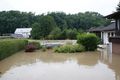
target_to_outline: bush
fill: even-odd
[[[13,39],[3,39],[5,40],[0,40],[0,60],[1,60],[19,51],[23,49],[24,49],[28,42],[27,40]]]
[[[36,49],[40,49],[41,47],[40,42],[36,42],[34,41],[29,43],[34,45]]]
[[[62,45],[64,46],[56,47],[55,46],[54,51],[60,53],[71,53],[80,52],[84,51],[84,47],[81,45]]]
[[[79,34],[77,37],[77,42],[78,44],[82,44],[85,48],[86,51],[92,51],[96,50],[97,46],[99,43],[99,39],[96,35],[91,33],[89,34],[83,33],[85,34]]]
[[[40,49],[41,47],[39,42],[29,42],[25,49],[25,52],[32,52],[36,50],[36,49]]]
[[[25,52],[32,52],[36,50],[36,49],[35,45],[29,43],[26,47],[25,50]]]

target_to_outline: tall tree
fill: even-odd
[[[40,21],[39,24],[37,24],[35,23],[32,28],[33,28],[32,33],[34,33],[32,34],[33,38],[46,38],[53,29],[54,27],[56,27],[56,24],[54,20],[51,16],[43,16],[40,18]],[[38,33],[40,33],[38,34]],[[36,30],[37,29],[37,30]],[[35,34],[35,35],[34,34]],[[34,37],[35,36],[35,37]]]
[[[41,30],[41,36],[45,38],[53,29],[55,26],[56,28],[56,22],[55,24],[54,18],[53,18],[50,16],[43,16],[43,18],[42,16],[40,20]]]
[[[118,11],[120,11],[120,2],[119,2],[116,9]]]
[[[51,13],[49,13],[47,14],[53,17],[55,21],[57,26],[61,29],[63,30],[64,28],[68,27],[67,23],[65,18],[66,18],[67,15],[63,12],[55,12],[57,13],[53,12]]]
[[[32,23],[32,28],[31,35],[33,39],[40,39],[42,37],[40,36],[41,34],[40,30],[41,26],[39,23],[34,23],[33,25]]]

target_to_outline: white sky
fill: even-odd
[[[0,0],[0,11],[6,10],[4,11],[13,10],[17,10],[21,11],[32,12],[38,14],[44,13],[51,12],[59,11],[73,14],[75,13],[89,11],[93,11],[101,13],[102,15],[106,15],[112,13],[114,10],[115,12],[115,9],[119,1],[120,0]]]

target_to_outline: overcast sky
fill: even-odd
[[[4,11],[13,10],[17,10],[21,11],[32,12],[38,14],[50,12],[54,12],[58,11],[63,12],[74,14],[75,13],[89,11],[93,11],[101,13],[102,15],[106,15],[111,13],[114,12],[117,5],[119,1],[120,0],[0,0],[0,11],[6,10]]]

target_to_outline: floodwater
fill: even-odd
[[[54,52],[50,50],[46,52],[38,51],[37,51],[33,53],[26,53],[23,51],[17,53],[1,61],[0,62],[0,80],[120,80],[120,56],[118,55],[109,54],[103,51],[99,52],[88,52],[84,53],[68,54],[56,53],[52,53]]]

